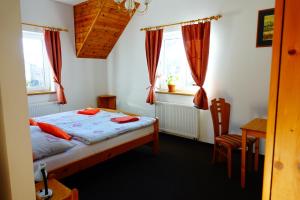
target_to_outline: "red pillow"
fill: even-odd
[[[29,122],[30,126],[38,126],[38,123],[34,120],[31,118],[30,117]]]
[[[98,113],[99,111],[100,113],[100,109],[99,108],[96,108],[92,109],[87,109],[81,110],[76,113],[80,114],[89,115],[94,115]]]
[[[113,118],[110,120],[113,122],[122,123],[126,123],[138,121],[139,119],[138,117],[126,116],[125,117],[121,117]]]
[[[55,126],[50,124],[38,122],[39,123],[37,123],[41,130],[52,135],[57,137],[60,138],[68,140],[71,140],[72,137],[66,133],[66,132]]]

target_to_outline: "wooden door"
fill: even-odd
[[[276,26],[280,22],[281,24],[276,27],[277,31],[274,40],[275,44],[274,46],[271,85],[270,101],[269,110],[270,120],[268,126],[267,145],[265,165],[264,184],[263,199],[282,200],[295,200],[300,199],[300,0],[277,0],[276,5],[277,6],[275,13],[282,16],[277,16]]]

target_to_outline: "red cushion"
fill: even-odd
[[[138,117],[126,116],[125,117],[121,117],[113,118],[110,120],[113,122],[121,123],[125,123],[137,121],[140,119]]]
[[[34,120],[31,118],[30,117],[29,122],[30,126],[38,126],[38,123]]]
[[[42,131],[43,131],[59,138],[65,139],[67,140],[71,140],[72,137],[66,133],[66,132],[55,126],[50,124],[38,122],[38,125]]]
[[[89,109],[91,108],[87,109],[81,110],[77,112],[78,114],[89,115],[94,115],[98,113],[99,111],[100,113],[100,109],[98,108]]]

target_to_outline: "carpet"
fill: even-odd
[[[263,166],[263,157],[260,158],[260,166],[258,174],[253,171],[247,173],[246,189],[241,189],[240,184],[240,151],[234,152],[233,159],[233,172],[231,181],[227,177],[227,172],[226,163],[218,163],[214,165],[211,164],[213,145],[164,134],[160,134],[160,153],[156,156],[152,155],[151,148],[147,145],[136,149],[116,157],[112,159],[76,174],[61,180],[64,184],[70,188],[78,188],[80,200],[119,200],[121,199],[130,200],[214,200],[227,199],[248,200],[256,200],[261,199]]]

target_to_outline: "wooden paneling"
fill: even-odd
[[[263,200],[271,199],[278,200],[282,199],[289,200],[300,199],[300,118],[300,66],[300,24],[298,19],[300,19],[300,4],[299,0],[276,0],[275,18],[276,22],[275,27],[272,72],[269,111],[269,116],[267,132],[267,140],[264,179]]]
[[[76,51],[77,53],[80,49],[89,31],[91,26],[97,15],[101,6],[101,2],[97,0],[89,0],[89,1],[82,3],[78,5],[74,6],[74,16],[76,43]]]
[[[285,2],[285,9],[282,45],[282,55],[279,85],[278,107],[276,131],[273,167],[272,192],[271,193],[272,199],[282,199],[289,200],[300,199],[300,36],[300,11],[300,0],[290,0]]]
[[[269,98],[268,112],[267,133],[266,137],[265,158],[264,170],[263,187],[263,191],[262,200],[266,200],[270,199],[270,192],[272,176],[272,170],[273,156],[275,136],[275,131],[277,107],[277,101],[279,82],[279,76],[281,57],[281,50],[282,40],[281,42],[282,34],[283,18],[284,0],[276,0],[275,11],[275,24],[273,40],[273,48],[272,59],[271,76]]]
[[[124,30],[132,17],[123,9],[120,10],[117,4],[112,0],[90,0],[74,6],[75,37],[76,39],[76,51],[77,57],[84,58],[100,58],[105,59],[109,54],[118,40]]]

